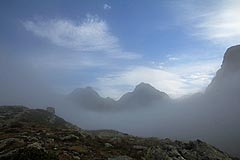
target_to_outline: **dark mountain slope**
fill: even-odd
[[[214,92],[223,92],[224,94],[230,92],[238,91],[239,94],[240,92],[240,49],[240,45],[229,47],[225,53],[223,61],[221,68],[217,71],[216,75],[212,81],[209,85],[207,89],[207,93],[209,92],[213,93]]]

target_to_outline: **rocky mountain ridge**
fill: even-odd
[[[233,92],[237,90],[240,90],[239,84],[240,78],[240,45],[235,45],[237,46],[233,46],[227,49],[224,55],[223,61],[220,69],[217,71],[215,76],[212,81],[209,85],[206,90],[208,92],[213,90],[214,91],[218,90],[217,91],[221,90],[221,91],[225,90],[224,91],[230,90],[228,91]]]
[[[205,143],[199,140],[186,142],[177,141],[173,141],[169,139],[145,138],[137,137],[111,130],[85,131],[69,123],[57,116],[45,110],[39,109],[30,109],[20,106],[0,106],[0,159],[3,160],[81,160],[79,159],[88,160],[140,160],[207,160],[238,160],[212,146]]]

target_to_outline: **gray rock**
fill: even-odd
[[[7,139],[1,140],[0,143],[0,150],[7,150],[13,148],[17,148],[23,146],[25,144],[23,140],[16,138],[9,138]]]
[[[41,150],[39,149],[43,149],[42,145],[40,143],[36,142],[31,144],[30,144],[26,147],[31,148],[35,148]]]
[[[78,140],[80,138],[72,134],[69,135],[64,137],[59,138],[63,141],[72,140]]]
[[[134,145],[133,148],[139,150],[143,150],[147,149],[147,147],[138,145]]]
[[[154,147],[152,147],[148,149],[147,153],[145,158],[147,159],[145,160],[171,160],[173,159],[169,157],[167,153],[158,146]]]
[[[109,143],[105,143],[105,147],[110,148],[114,147],[113,146],[113,145]]]

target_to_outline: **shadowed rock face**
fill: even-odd
[[[45,120],[52,116],[45,110],[35,109],[29,109],[25,107],[11,106],[0,106],[0,159],[3,160],[60,160],[74,160],[83,159],[87,160],[91,159],[106,160],[138,160],[142,159],[149,160],[226,160],[238,160],[210,145],[199,140],[186,142],[177,141],[173,141],[169,139],[145,138],[137,137],[111,130],[86,131],[74,126],[57,116],[55,123]]]
[[[239,137],[240,133],[239,124],[239,120],[240,106],[239,108],[240,100],[240,44],[235,46],[231,47],[226,50],[221,68],[217,71],[216,75],[212,81],[207,88],[205,93],[199,103],[199,109],[193,110],[200,119],[202,118],[201,122],[206,129],[205,137],[209,143],[216,145],[227,151],[231,152],[239,156],[239,150],[240,142]],[[213,123],[211,127],[210,123]]]
[[[240,45],[235,45],[237,46],[233,46],[227,49],[226,53],[225,53],[223,62],[222,66],[223,70],[225,70],[226,74],[227,72],[231,72],[233,73],[240,70]]]
[[[225,90],[225,92],[233,92],[240,89],[240,84],[239,86],[240,78],[240,45],[229,47],[225,53],[223,61],[221,68],[217,71],[216,75],[213,80],[210,84],[207,89],[207,92],[221,91]]]

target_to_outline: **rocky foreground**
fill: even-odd
[[[67,122],[53,113],[46,110],[38,109],[31,109],[20,106],[0,106],[0,160],[135,160],[133,159],[140,160],[236,160],[239,158],[234,158],[229,155],[206,143],[199,140],[187,142],[173,141],[166,139],[161,140],[156,138],[141,138],[122,133],[115,131],[107,130],[89,131],[83,130]]]

